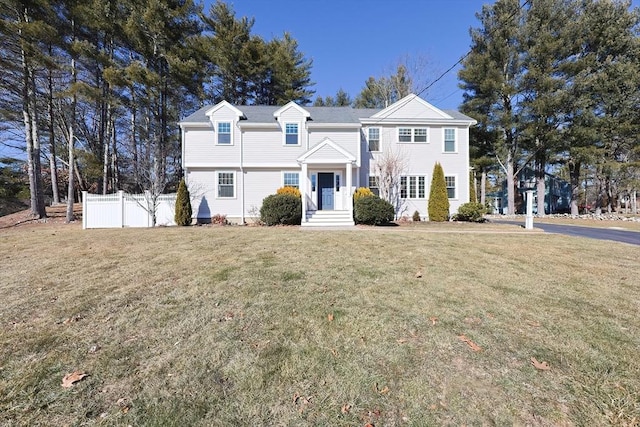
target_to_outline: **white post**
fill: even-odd
[[[124,191],[119,189],[118,193],[119,213],[119,224],[120,228],[124,228],[125,216],[125,206]]]
[[[526,216],[525,229],[529,230],[533,229],[533,199],[534,191],[532,190],[527,190],[526,193],[527,203],[526,212]]]
[[[347,210],[352,214],[353,214],[352,191],[352,163],[348,162],[346,165],[346,190],[345,194],[346,198],[345,202],[347,206]]]
[[[87,196],[88,192],[86,191],[82,191],[83,212],[83,229],[87,229]]]
[[[302,222],[307,222],[306,212],[307,210],[307,202],[308,172],[308,167],[306,163],[302,163],[301,179],[300,186],[302,206]]]

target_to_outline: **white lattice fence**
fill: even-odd
[[[127,194],[120,190],[117,194],[101,195],[89,194],[83,191],[83,228],[111,228],[134,227],[152,227],[152,214],[155,209],[156,215],[156,225],[161,226],[175,225],[174,218],[176,194],[158,195],[155,207],[150,194]]]

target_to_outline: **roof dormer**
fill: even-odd
[[[277,110],[273,114],[274,118],[280,122],[284,120],[301,120],[303,117],[305,121],[310,119],[310,113],[306,110],[295,103],[296,102],[291,101]]]
[[[237,120],[244,118],[243,112],[228,102],[223,100],[208,110],[207,110],[205,114],[209,119],[213,121],[213,116],[221,112],[226,110],[225,116],[229,117],[229,114],[236,117],[236,121]]]

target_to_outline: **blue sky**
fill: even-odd
[[[281,36],[286,30],[298,41],[299,49],[308,58],[313,59],[312,78],[315,83],[316,96],[334,96],[341,87],[353,98],[360,92],[369,76],[378,77],[391,74],[400,60],[409,57],[409,64],[417,64],[429,80],[433,80],[455,64],[470,48],[469,28],[479,26],[475,14],[481,10],[483,4],[492,4],[492,1],[471,0],[229,0],[238,18],[245,16],[256,18],[252,32],[268,40]],[[462,101],[462,91],[458,88],[457,67],[420,96],[442,109],[457,109]],[[207,0],[204,7],[206,13],[214,0]],[[632,0],[635,6],[640,5],[640,0]]]

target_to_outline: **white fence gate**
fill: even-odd
[[[120,191],[114,194],[103,195],[89,194],[84,190],[83,195],[83,229],[94,228],[150,227],[152,223],[153,203],[150,193],[132,195]],[[176,194],[158,195],[155,208],[156,216],[156,226],[162,226],[175,225],[174,217]]]

